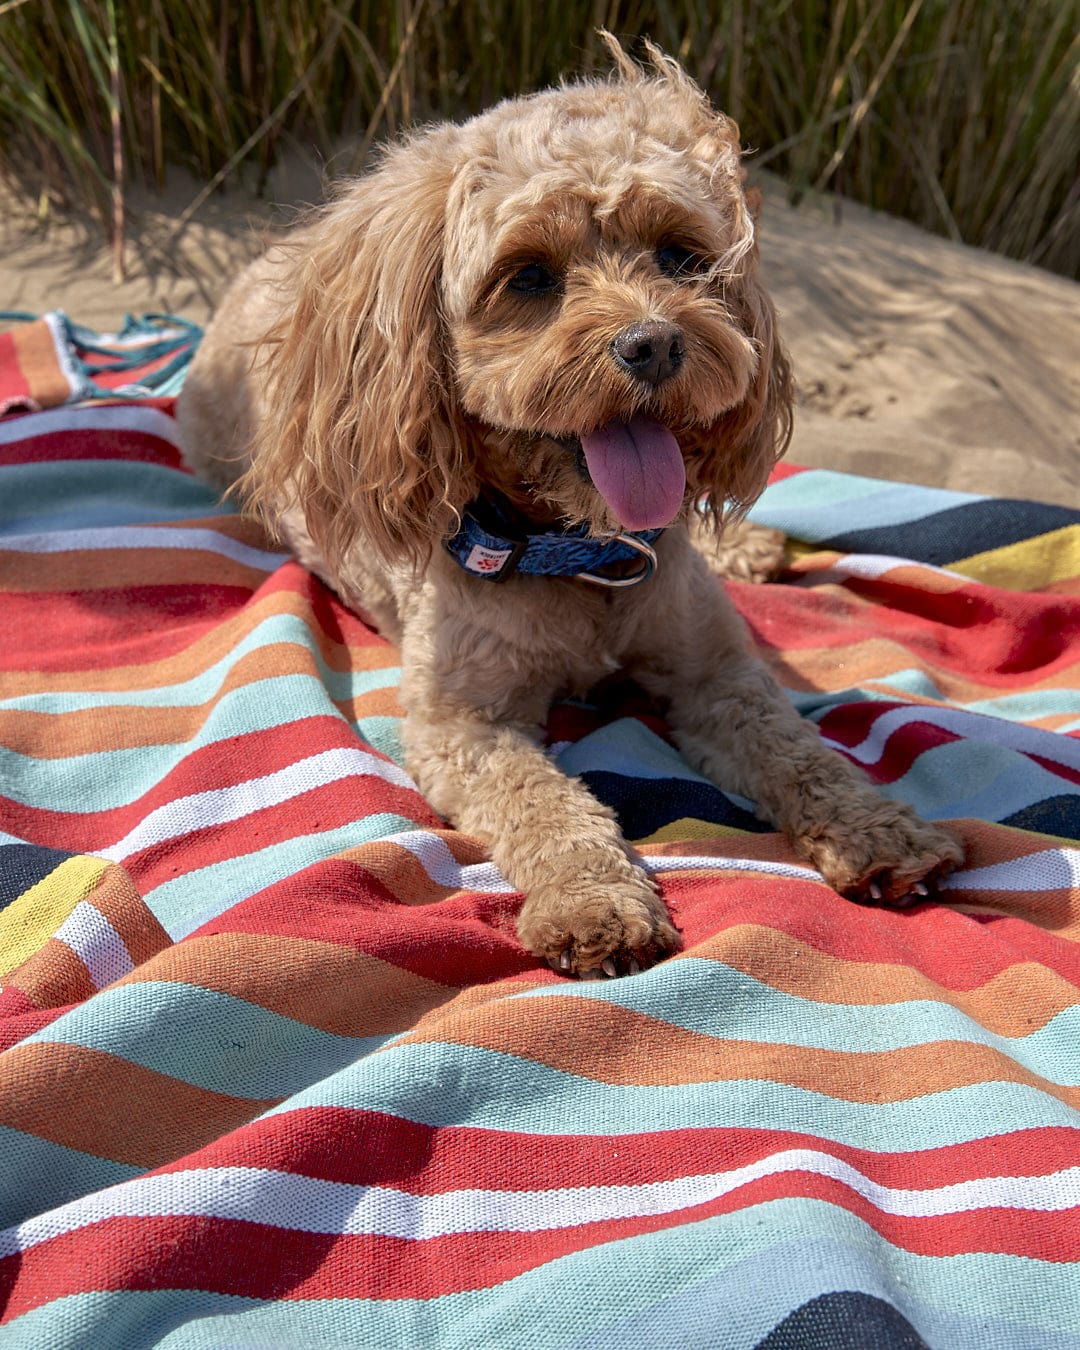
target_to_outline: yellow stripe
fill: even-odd
[[[1080,525],[1071,525],[1008,546],[983,552],[949,564],[951,569],[982,583],[1010,590],[1034,590],[1080,576]]]
[[[47,876],[29,888],[0,912],[0,977],[6,976],[42,947],[63,923],[78,903],[94,889],[109,863],[104,859],[83,855],[77,855],[65,860]]]
[[[683,818],[669,823],[647,836],[633,841],[638,846],[675,841],[699,839],[709,839],[714,840],[724,837],[745,837],[749,832],[733,827],[700,820],[695,818]]]

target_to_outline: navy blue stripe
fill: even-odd
[[[0,845],[0,910],[10,904],[28,889],[42,880],[55,870],[65,860],[74,855],[66,851],[25,843]]]
[[[723,792],[710,784],[680,779],[639,779],[608,771],[590,770],[580,776],[596,798],[616,811],[621,830],[629,839],[641,839],[670,823],[686,817],[698,819],[748,832],[767,832],[772,829],[752,814],[729,800]]]
[[[1004,819],[1001,823],[1020,829],[1052,835],[1071,840],[1080,840],[1080,795],[1071,793],[1056,796],[1033,803]]]
[[[848,553],[882,554],[940,566],[980,553],[1000,548],[1072,525],[1080,524],[1080,512],[1063,507],[1013,499],[986,499],[953,507],[903,524],[851,530],[821,541],[821,547]]]
[[[862,1292],[844,1291],[823,1295],[810,1301],[790,1314],[756,1345],[755,1350],[929,1350],[928,1345],[902,1314],[890,1303]]]

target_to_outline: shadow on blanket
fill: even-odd
[[[552,712],[550,753],[612,805],[658,876],[687,943],[683,954],[641,975],[605,984],[572,985],[538,964],[514,938],[515,896],[474,841],[444,828],[399,765],[396,652],[180,467],[169,393],[131,401],[108,396],[109,380],[149,391],[137,360],[101,376],[140,340],[174,387],[195,338],[170,320],[131,325],[111,343],[54,317],[0,338],[0,401],[49,408],[0,421],[0,812],[0,1291],[11,1345],[772,1347],[1080,1347],[1080,740],[1080,513],[816,471],[781,469],[753,515],[796,539],[795,559],[778,585],[730,588],[763,651],[802,712],[886,791],[963,830],[970,857],[940,903],[897,914],[847,905],[736,800],[687,769],[642,694],[619,683]],[[79,405],[85,377],[107,395]]]

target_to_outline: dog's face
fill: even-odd
[[[306,447],[294,446],[290,462],[323,466],[303,497],[336,518],[342,547],[352,522],[384,552],[422,552],[415,537],[452,529],[455,515],[479,490],[497,490],[538,521],[587,522],[595,532],[667,525],[705,492],[718,512],[727,499],[743,505],[756,497],[790,430],[790,381],[768,298],[757,283],[753,217],[744,192],[737,132],[672,61],[652,51],[655,74],[647,75],[611,43],[617,76],[503,103],[462,126],[434,128],[390,152],[379,171],[357,183],[306,237],[302,293],[279,350],[279,389],[329,391],[334,405],[322,410],[309,394],[290,422]],[[298,353],[308,353],[305,374],[289,370]],[[379,489],[378,520],[371,519],[371,488]],[[355,465],[354,483],[333,478]]]
[[[752,225],[743,194],[737,144],[731,125],[703,112],[699,95],[680,86],[625,82],[505,104],[471,126],[456,202],[448,212],[442,289],[459,401],[465,413],[486,429],[483,476],[516,497],[526,484],[537,509],[605,528],[641,529],[669,524],[693,493],[716,485],[701,478],[721,418],[746,399],[764,356],[735,295],[752,241]]]

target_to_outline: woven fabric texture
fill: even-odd
[[[794,560],[777,585],[729,587],[760,648],[803,713],[886,792],[960,828],[970,856],[939,902],[895,914],[845,903],[739,800],[693,774],[671,745],[658,712],[629,684],[551,712],[551,754],[613,806],[655,873],[686,942],[682,954],[637,977],[583,986],[558,977],[520,948],[513,927],[520,901],[474,840],[446,828],[400,764],[397,652],[181,467],[170,398],[60,406],[0,424],[0,1347],[354,1347],[852,1350],[1079,1350],[1080,1324],[1080,514],[794,468],[779,473],[755,514],[792,535]]]

